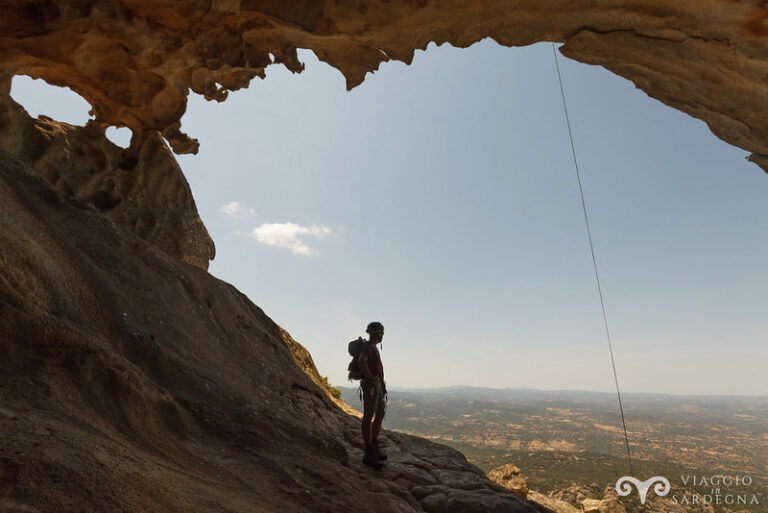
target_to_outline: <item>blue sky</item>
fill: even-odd
[[[300,54],[308,69],[297,76],[277,66],[220,105],[192,96],[182,128],[202,143],[199,155],[179,157],[203,218],[218,248],[210,273],[234,284],[310,350],[321,373],[337,385],[346,385],[346,342],[362,334],[367,321],[380,320],[386,327],[382,356],[389,385],[422,387],[452,385],[612,391],[613,379],[550,44],[508,49],[487,40],[466,49],[430,46],[426,52],[418,52],[411,66],[388,62],[356,89],[346,92],[342,75],[303,50]],[[717,139],[703,123],[647,97],[627,81],[603,69],[560,59],[622,391],[631,392],[733,394],[765,394],[768,389],[768,319],[766,315],[768,282],[768,176],[744,159],[746,153]],[[62,119],[28,81],[16,78],[12,95],[57,119]],[[57,101],[69,113],[77,102]]]

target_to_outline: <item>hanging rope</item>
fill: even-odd
[[[568,113],[562,78],[559,65],[556,48],[553,42],[552,46],[566,121],[569,135],[573,158],[579,189],[582,207],[597,286],[608,345],[613,373],[621,416],[626,450],[630,471],[630,475],[634,475],[625,419],[619,386],[611,339],[603,297],[596,260],[594,247],[591,232],[579,169],[577,160],[571,126]]]

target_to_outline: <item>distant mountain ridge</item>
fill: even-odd
[[[616,400],[616,392],[606,392],[579,390],[545,390],[530,388],[501,388],[479,387],[467,385],[457,385],[431,388],[417,387],[405,387],[394,385],[388,385],[389,391],[423,394],[470,396],[476,398],[520,399],[542,400],[547,399],[571,400],[593,401]],[[622,398],[625,397],[649,401],[653,400],[680,401],[743,400],[748,402],[753,401],[759,404],[768,404],[768,395],[723,395],[704,394],[700,395],[622,392]]]

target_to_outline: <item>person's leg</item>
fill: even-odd
[[[386,396],[386,386],[381,380],[376,388],[375,416],[373,420],[372,431],[372,443],[377,444],[385,412]]]
[[[379,449],[379,437],[385,413],[386,393],[386,389],[384,383],[380,383],[376,390],[375,412],[372,425],[372,431],[371,435],[372,443],[376,450],[377,457],[381,460],[386,460],[387,456],[382,453]]]
[[[382,425],[383,420],[385,413],[385,407],[383,401],[379,400],[377,409],[373,418],[372,427],[371,439],[372,443],[377,444]]]
[[[376,395],[373,387],[367,386],[363,386],[363,393],[364,409],[362,423],[362,435],[365,446],[365,453],[363,457],[363,463],[378,469],[383,467],[376,457],[376,450],[372,443],[372,429],[371,420],[375,412],[376,404]]]
[[[367,387],[363,384],[363,405],[364,403],[362,422],[362,437],[367,451],[372,442],[372,418],[375,412],[375,405],[370,394],[371,390],[371,387]]]
[[[379,443],[379,436],[381,429],[383,420],[385,413],[385,409],[383,401],[380,401],[372,423],[372,444],[375,450],[376,455],[379,460],[383,461],[388,459],[387,455],[380,450]]]

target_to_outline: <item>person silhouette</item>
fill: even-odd
[[[382,468],[387,456],[379,450],[379,437],[385,412],[387,397],[383,366],[380,355],[376,345],[382,342],[384,331],[383,325],[379,322],[372,322],[367,326],[366,331],[369,335],[369,340],[364,342],[357,362],[362,373],[361,386],[363,398],[362,436],[365,444],[365,453],[363,457],[363,463],[378,469]]]

